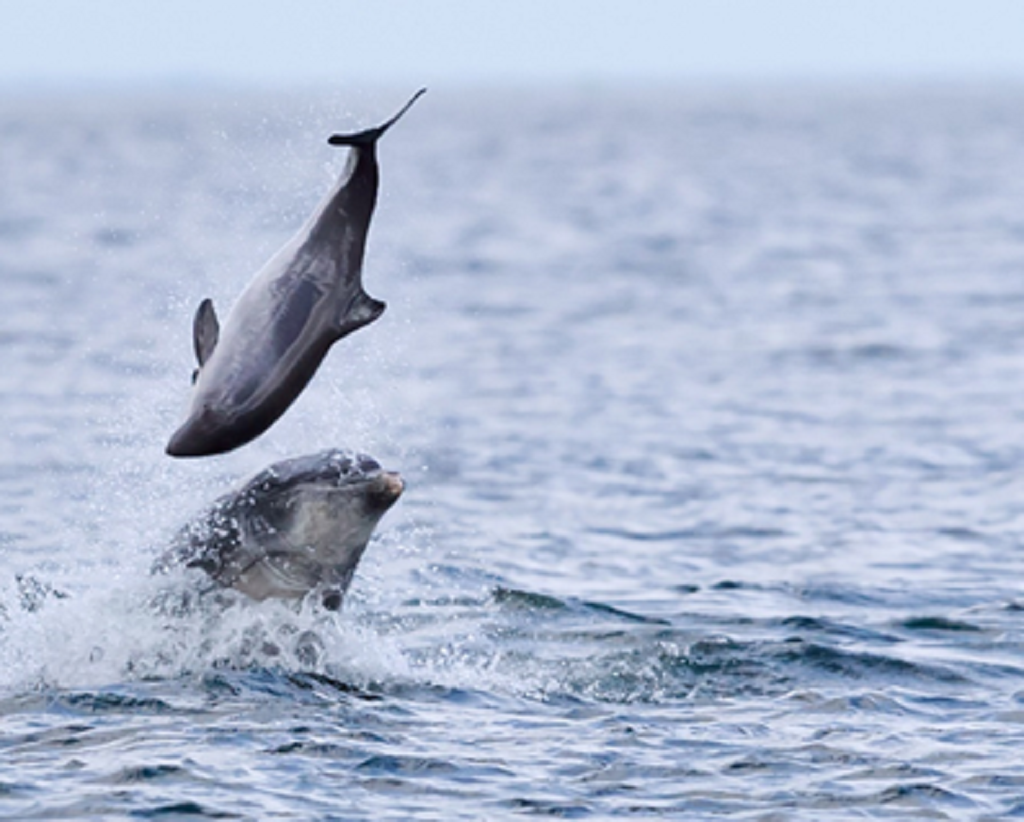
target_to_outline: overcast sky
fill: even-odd
[[[1024,79],[1024,0],[160,0],[0,0],[0,86],[30,87],[34,84],[136,83],[207,80],[258,83],[444,83],[529,82],[791,78],[884,78]]]

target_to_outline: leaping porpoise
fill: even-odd
[[[163,572],[178,564],[200,568],[221,586],[234,588],[259,601],[270,597],[299,599],[316,589],[325,608],[337,611],[377,522],[401,495],[405,484],[397,473],[383,471],[377,461],[366,455],[335,449],[278,462],[256,475],[237,491],[224,496],[182,530],[154,569]]]
[[[165,452],[176,457],[213,455],[234,449],[257,437],[278,419],[304,389],[334,342],[381,316],[386,304],[369,296],[362,288],[361,271],[368,229],[377,198],[379,175],[375,144],[426,90],[421,88],[399,112],[381,126],[356,133],[331,135],[328,143],[352,147],[346,166],[335,186],[299,232],[259,271],[237,300],[221,331],[211,299],[201,301],[193,322],[193,343],[199,367],[193,376],[195,385],[188,418],[170,439]]]

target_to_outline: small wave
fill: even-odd
[[[132,816],[144,819],[173,819],[186,818],[209,819],[235,819],[244,818],[242,815],[234,812],[217,810],[210,807],[194,801],[182,801],[167,804],[163,804],[150,808],[142,808],[132,811]]]
[[[459,770],[454,764],[441,760],[410,756],[382,755],[374,755],[356,765],[356,771],[381,775],[433,775],[439,773],[454,773]]]
[[[694,528],[673,529],[660,531],[643,531],[635,529],[617,528],[589,528],[589,533],[626,539],[631,541],[652,542],[701,540],[764,539],[773,539],[791,536],[787,531],[774,528],[702,526]]]
[[[912,631],[947,632],[956,632],[979,633],[983,631],[982,627],[966,621],[939,616],[919,616],[905,619],[899,623],[902,628]]]
[[[896,805],[925,810],[929,809],[952,808],[966,809],[976,807],[976,803],[962,794],[954,792],[933,783],[925,782],[892,786],[880,792],[875,798],[878,803],[884,805]]]
[[[575,610],[588,611],[596,615],[605,616],[624,621],[649,624],[668,625],[666,621],[631,612],[602,603],[577,600],[564,600],[548,595],[508,588],[498,587],[492,593],[493,602],[505,608],[547,611],[545,610],[566,611]]]
[[[164,764],[160,765],[142,765],[125,767],[107,779],[110,784],[125,784],[146,783],[167,780],[176,780],[190,776],[188,769],[175,765]]]
[[[97,692],[76,692],[56,694],[51,697],[52,701],[76,712],[100,714],[105,713],[165,714],[179,711],[161,698],[141,696],[121,692],[107,691]]]
[[[918,682],[928,681],[962,685],[970,680],[948,667],[911,662],[900,657],[862,651],[853,651],[800,639],[795,640],[770,646],[769,654],[787,665],[797,666],[794,671],[805,666],[819,672],[848,679]]]

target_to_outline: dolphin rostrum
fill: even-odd
[[[220,586],[233,588],[259,601],[268,598],[300,599],[315,590],[326,609],[337,610],[378,521],[400,496],[405,485],[397,473],[385,471],[371,456],[333,449],[286,460],[264,469],[236,491],[220,498],[204,513],[184,527],[153,570],[163,573],[180,564],[201,569]]]
[[[426,90],[421,88],[387,123],[356,133],[331,135],[328,143],[352,147],[339,181],[299,232],[265,264],[239,297],[221,330],[211,299],[201,301],[193,322],[193,342],[199,366],[193,376],[194,386],[189,416],[171,438],[165,450],[171,457],[202,456],[226,452],[249,442],[270,427],[302,392],[334,342],[381,316],[386,304],[369,296],[362,288],[361,271],[368,229],[376,201],[379,179],[375,144]]]

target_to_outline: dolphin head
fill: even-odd
[[[268,467],[235,492],[220,498],[202,518],[185,529],[175,553],[179,562],[202,569],[222,585],[234,588],[258,600],[274,597],[296,599],[317,588],[326,607],[337,609],[378,521],[402,494],[405,486],[399,474],[383,470],[371,456],[332,448],[321,453],[286,460]]]
[[[250,504],[260,504],[286,498],[294,505],[295,500],[311,498],[326,498],[334,508],[343,502],[356,502],[375,520],[391,507],[404,490],[404,484],[398,473],[384,471],[374,457],[342,449],[331,449],[315,454],[289,459],[270,466],[251,480],[240,494],[249,498]]]
[[[255,533],[265,531],[281,536],[283,542],[325,562],[347,552],[357,542],[360,553],[378,521],[404,491],[404,484],[398,473],[384,471],[376,460],[367,455],[339,449],[332,449],[315,454],[290,459],[274,464],[251,479],[234,498],[229,497],[231,510],[236,513],[244,508],[248,513]]]
[[[252,479],[242,491],[238,501],[251,512],[243,527],[243,540],[262,554],[233,586],[259,599],[269,596],[300,596],[318,586],[324,593],[323,602],[336,610],[379,520],[400,496],[405,486],[399,474],[383,470],[378,462],[367,455],[334,449],[277,463]],[[233,505],[236,514],[242,508]]]

